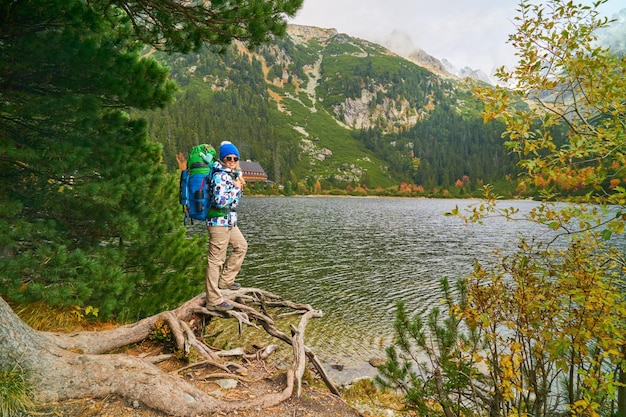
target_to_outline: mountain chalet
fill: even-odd
[[[244,178],[246,182],[250,183],[257,182],[268,182],[268,178],[267,174],[264,170],[259,163],[255,162],[247,161],[240,160],[239,164]]]

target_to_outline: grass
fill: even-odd
[[[379,390],[371,379],[365,378],[356,381],[342,393],[342,398],[350,405],[366,415],[407,415],[402,413],[403,407],[403,397],[399,394],[386,390]]]
[[[34,405],[31,399],[30,393],[31,389],[27,381],[25,371],[16,364],[12,369],[0,369],[0,416],[4,417],[17,416],[32,410]]]
[[[59,308],[52,308],[42,302],[23,304],[19,304],[8,302],[15,313],[30,327],[36,330],[43,331],[58,331],[65,332],[85,330],[93,330],[95,326],[100,330],[107,328],[116,327],[114,323],[91,320],[95,317],[90,308],[85,309],[81,309],[77,307]]]

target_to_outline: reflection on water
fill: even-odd
[[[515,250],[518,234],[529,236],[534,232],[528,223],[516,223],[495,219],[482,226],[465,224],[456,217],[442,215],[456,206],[464,207],[471,202],[463,200],[447,200],[395,198],[245,197],[239,205],[239,225],[249,244],[249,250],[238,280],[245,286],[260,287],[297,302],[307,303],[324,312],[324,317],[310,322],[305,341],[319,357],[336,383],[346,383],[358,376],[373,375],[377,372],[367,362],[372,357],[384,358],[384,349],[392,340],[396,301],[406,301],[408,312],[425,312],[440,302],[439,279],[447,276],[452,283],[472,271],[474,259],[493,259],[494,250],[509,252]],[[526,212],[537,204],[529,201],[504,202]],[[336,363],[345,366],[341,372],[331,369]]]

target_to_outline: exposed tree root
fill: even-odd
[[[56,401],[74,398],[93,398],[117,395],[175,416],[193,416],[212,413],[217,410],[223,411],[270,407],[291,397],[296,386],[295,395],[300,397],[307,357],[333,394],[340,394],[328,378],[320,363],[304,342],[305,329],[311,318],[322,317],[322,313],[308,305],[295,303],[270,292],[254,288],[242,288],[235,291],[225,291],[223,295],[233,301],[234,310],[220,311],[204,306],[204,294],[197,296],[175,309],[146,318],[135,323],[104,331],[94,332],[79,332],[68,334],[36,331],[27,326],[13,313],[8,305],[0,297],[0,317],[9,319],[0,321],[0,363],[18,364],[29,371],[29,378],[35,389],[36,399],[43,401]],[[224,360],[234,356],[249,360],[265,360],[277,349],[277,345],[270,345],[248,354],[241,348],[221,352],[203,343],[204,322],[212,317],[237,318],[240,334],[246,326],[261,327],[270,335],[293,347],[293,365],[286,373],[287,381],[283,392],[267,394],[253,400],[230,402],[217,399],[180,378],[182,371],[201,366],[210,366],[218,369],[220,377],[228,376],[242,381],[247,372],[243,366]],[[200,361],[170,373],[161,370],[153,364],[168,359],[168,355],[137,357],[109,352],[137,343],[149,338],[154,329],[165,324],[170,330],[178,352],[186,356],[193,350],[201,357]],[[276,317],[297,314],[302,315],[298,327],[292,326],[292,335],[288,336],[276,327],[270,311],[279,308],[288,308],[294,311]]]

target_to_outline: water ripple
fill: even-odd
[[[307,331],[306,342],[326,365],[341,364],[344,370],[340,372],[326,367],[337,382],[344,383],[360,375],[372,375],[376,370],[366,363],[371,357],[384,357],[384,349],[392,342],[396,303],[402,300],[412,314],[425,314],[440,303],[439,279],[447,276],[452,283],[471,272],[475,258],[486,259],[495,250],[514,250],[517,234],[530,231],[520,226],[495,222],[485,227],[465,226],[459,219],[442,215],[457,205],[464,206],[466,201],[388,198],[244,197],[239,207],[240,227],[249,242],[249,250],[239,279],[243,285],[261,287],[297,302],[307,303],[324,312],[324,317],[311,323]],[[536,205],[531,202],[515,202],[523,209]]]

